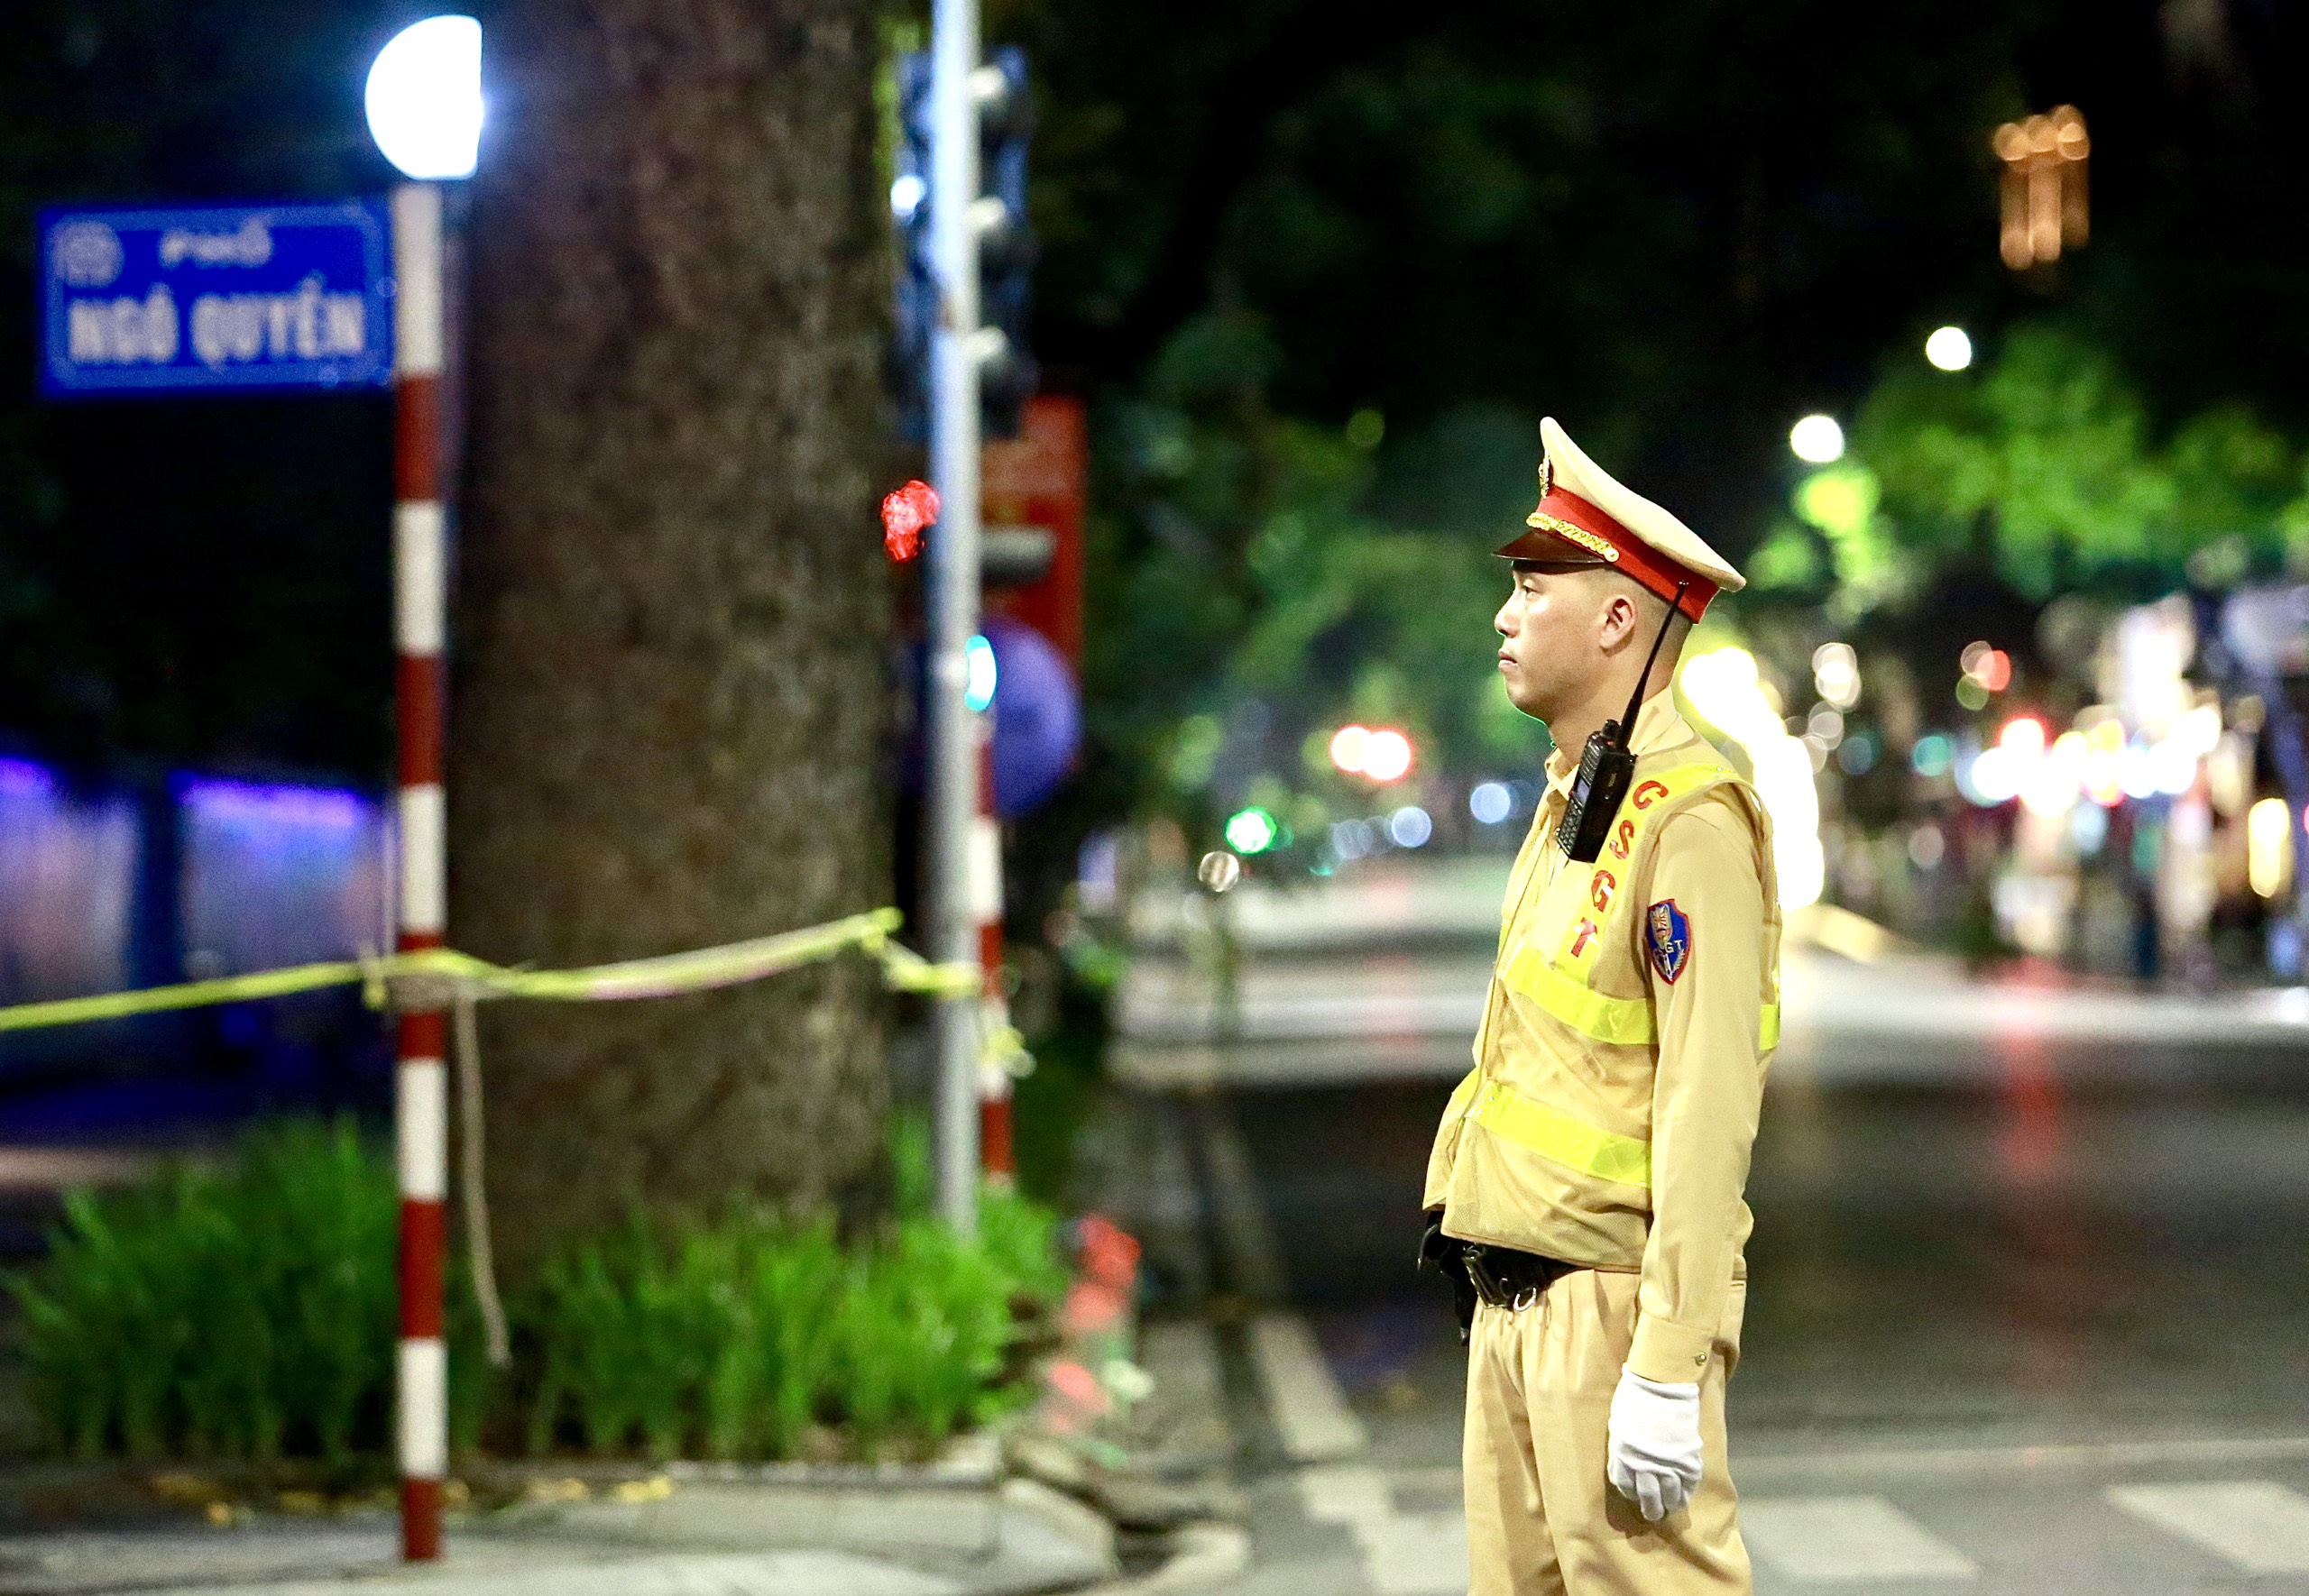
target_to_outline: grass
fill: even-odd
[[[511,1371],[489,1371],[468,1295],[452,1280],[449,1323],[452,1444],[469,1453],[488,1436],[501,1452],[762,1459],[794,1456],[813,1426],[832,1426],[866,1457],[922,1450],[1022,1398],[1020,1339],[1065,1289],[1052,1213],[1006,1191],[985,1194],[980,1240],[964,1243],[928,1215],[927,1137],[901,1119],[891,1136],[899,1215],[869,1237],[845,1244],[827,1224],[785,1224],[759,1215],[654,1225],[643,1217],[569,1250],[508,1302],[517,1361]],[[55,1449],[72,1455],[265,1460],[309,1456],[343,1468],[386,1451],[391,1404],[396,1205],[390,1160],[344,1124],[291,1123],[259,1131],[220,1169],[178,1169],[143,1186],[99,1197],[75,1193],[46,1260],[6,1281],[22,1306],[34,1402]]]
[[[24,1316],[24,1351],[36,1405],[59,1448],[78,1455],[268,1458],[301,1454],[340,1464],[384,1443],[395,1307],[394,1243],[397,1206],[390,1179],[348,1125],[294,1124],[251,1139],[226,1169],[177,1169],[152,1185],[101,1198],[76,1192],[44,1265],[9,1280]]]

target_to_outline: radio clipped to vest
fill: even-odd
[[[1689,583],[1679,583],[1631,695],[1627,710],[1620,720],[1608,720],[1587,739],[1555,840],[1572,862],[1594,863],[1598,858],[1632,781],[1636,758],[1631,746],[1633,728],[1641,709],[1644,687]]]

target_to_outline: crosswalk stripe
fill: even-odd
[[[1268,1399],[1269,1410],[1288,1457],[1300,1462],[1327,1461],[1361,1454],[1369,1444],[1362,1421],[1350,1410],[1306,1322],[1293,1314],[1264,1314],[1248,1325],[1251,1353]]]
[[[1379,1596],[1458,1596],[1467,1591],[1470,1581],[1468,1542],[1463,1516],[1456,1513],[1394,1514],[1355,1525],[1355,1537],[1363,1555],[1366,1575]]]
[[[1959,1551],[1930,1534],[1882,1498],[1874,1496],[1829,1496],[1744,1500],[1738,1509],[1742,1530],[1750,1547],[1780,1572],[1798,1580],[1968,1579],[1978,1576],[1978,1567]]]
[[[1468,1545],[1462,1512],[1397,1512],[1388,1475],[1366,1465],[1338,1464],[1305,1469],[1296,1481],[1306,1515],[1311,1521],[1341,1526],[1348,1529],[1360,1553],[1366,1578],[1378,1596],[1461,1596],[1469,1585]]]
[[[1393,1512],[1392,1496],[1386,1479],[1375,1468],[1357,1465],[1332,1465],[1309,1468],[1301,1472],[1297,1481],[1305,1514],[1313,1522],[1348,1525],[1388,1516]]]
[[[2120,1509],[2220,1555],[2246,1572],[2258,1573],[2309,1572],[2309,1500],[2278,1483],[2264,1481],[2121,1486],[2109,1489],[2106,1498]]]

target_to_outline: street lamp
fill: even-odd
[[[1834,417],[1822,414],[1812,414],[1800,418],[1791,428],[1789,437],[1790,449],[1799,459],[1813,464],[1828,464],[1839,460],[1844,453],[1844,436],[1842,427]]]
[[[439,15],[412,24],[391,39],[373,62],[363,91],[367,122],[380,151],[408,179],[391,194],[395,412],[393,557],[398,754],[396,951],[410,954],[446,946],[446,837],[443,741],[450,491],[440,419],[457,411],[441,394],[458,365],[449,347],[443,182],[473,175],[482,123],[481,24],[469,15]],[[447,1399],[443,1289],[446,1218],[447,1023],[442,1007],[403,1004],[396,1020],[395,1128],[400,1202],[400,1317],[396,1384],[396,1428],[404,1561],[439,1558],[447,1445]],[[508,1359],[502,1317],[486,1266],[475,1273],[493,1363]]]
[[[475,169],[483,113],[481,81],[482,27],[474,17],[451,14],[430,17],[401,30],[378,52],[367,77],[363,100],[369,129],[382,153],[407,177],[421,181],[470,178]]]

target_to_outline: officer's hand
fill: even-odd
[[[1683,1509],[1697,1488],[1702,1473],[1699,1385],[1656,1383],[1624,1370],[1611,1404],[1607,1473],[1612,1486],[1636,1502],[1646,1520],[1655,1522]]]

